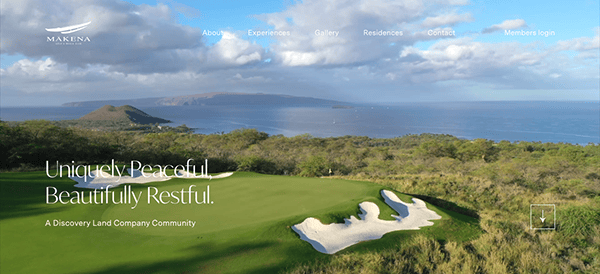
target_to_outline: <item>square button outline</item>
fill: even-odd
[[[530,229],[533,230],[555,230],[556,228],[556,205],[554,204],[530,204]],[[534,206],[551,206],[553,207],[554,217],[554,223],[552,228],[534,228],[532,222],[532,215],[533,217],[532,211],[532,207]]]

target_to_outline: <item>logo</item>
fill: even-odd
[[[62,27],[52,28],[45,28],[46,31],[53,33],[59,33],[64,35],[60,36],[47,36],[46,42],[52,42],[56,45],[82,45],[83,43],[90,42],[90,38],[86,36],[68,36],[63,34],[70,34],[84,29],[92,22],[90,21],[85,23],[74,25]]]
[[[67,34],[79,31],[86,28],[91,22],[90,20],[89,22],[81,24],[63,27],[53,28],[46,28],[46,31],[51,32],[59,32],[62,34]]]

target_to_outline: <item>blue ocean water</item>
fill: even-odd
[[[351,109],[334,109],[330,107],[264,106],[177,106],[145,107],[139,108],[149,114],[174,121],[173,126],[184,124],[189,127],[196,128],[196,132],[206,134],[229,131],[240,128],[255,128],[273,135],[282,134],[286,136],[293,136],[306,133],[319,137],[354,135],[378,138],[389,138],[408,134],[431,133],[448,134],[467,139],[483,138],[493,140],[559,142],[585,144],[590,143],[600,143],[600,104],[596,102],[553,102],[541,101],[521,102],[454,102],[432,103],[409,103],[390,106],[373,105],[358,106]],[[9,107],[0,109],[0,119],[7,121],[19,121],[33,119],[43,119],[54,120],[78,118],[94,110],[90,108],[66,107]]]

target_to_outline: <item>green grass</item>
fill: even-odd
[[[358,203],[365,201],[375,202],[382,209],[380,218],[390,220],[395,212],[384,203],[380,193],[383,187],[372,183],[346,180],[265,175],[239,172],[228,178],[209,181],[200,179],[175,179],[165,182],[131,186],[134,192],[144,191],[140,204],[134,210],[127,205],[45,205],[45,186],[53,186],[60,190],[81,190],[73,187],[74,182],[66,178],[48,179],[44,172],[0,173],[0,242],[0,272],[5,273],[275,273],[295,266],[316,261],[327,261],[340,254],[388,249],[400,245],[414,235],[427,234],[440,241],[464,241],[477,236],[482,232],[476,219],[428,204],[428,206],[443,217],[432,226],[416,231],[400,231],[387,234],[380,240],[364,242],[346,249],[333,256],[319,253],[292,231],[290,226],[301,222],[308,217],[316,217],[324,223],[337,222],[359,213]],[[161,227],[137,228],[111,227],[44,227],[46,220],[71,220],[193,220],[197,222],[196,227]],[[210,184],[212,205],[173,205],[145,204],[147,186],[154,186],[163,191],[187,189],[193,183],[200,192]],[[410,201],[411,197],[397,192],[403,201]]]

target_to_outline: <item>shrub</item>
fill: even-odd
[[[328,173],[329,168],[331,166],[325,158],[320,156],[311,156],[306,160],[300,163],[299,167],[301,171],[299,176],[311,177],[315,177],[322,176]]]
[[[237,170],[242,171],[249,171],[261,173],[270,174],[274,173],[276,168],[274,163],[268,160],[258,156],[254,155],[246,156],[239,157],[236,161],[237,166]]]
[[[440,157],[444,157],[455,158],[457,149],[452,143],[445,143],[434,141],[427,141],[422,143],[416,151],[419,154],[426,156]]]

